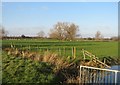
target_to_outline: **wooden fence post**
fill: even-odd
[[[49,51],[47,47],[47,53]]]
[[[82,50],[84,58],[85,61],[85,53],[83,48]]]
[[[74,49],[74,60],[76,57],[76,47],[72,48]]]
[[[64,46],[64,56],[66,56],[66,50]]]
[[[62,49],[58,48],[58,52],[61,57],[61,50]]]
[[[29,51],[31,47],[30,46],[29,44]]]
[[[74,54],[73,47],[71,48],[72,50],[72,56],[74,56]]]

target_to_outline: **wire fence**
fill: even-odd
[[[54,52],[60,56],[69,56],[75,58],[77,57],[75,56],[82,56],[82,53],[81,48],[77,47],[72,47],[74,46],[69,47],[71,46],[67,47],[68,46],[59,47],[55,46],[57,47],[53,46],[55,47],[42,47],[35,45],[37,46],[25,45],[26,46],[22,45],[12,45],[8,47],[14,48],[18,48],[24,50],[34,51],[38,52],[43,53],[46,51],[50,52]]]

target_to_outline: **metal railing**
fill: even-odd
[[[80,66],[80,83],[84,83],[82,84],[87,83],[115,83],[116,84],[117,83],[118,73],[119,71],[120,73],[120,71],[116,70],[105,69],[101,68],[92,67],[86,66]]]

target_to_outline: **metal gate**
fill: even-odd
[[[108,84],[112,83],[116,83],[115,84],[119,81],[117,80],[118,78],[118,74],[120,74],[120,71],[116,70],[105,69],[93,67],[85,66],[80,66],[80,83],[84,83],[82,84],[87,83],[110,83]],[[119,76],[120,78],[120,75]]]

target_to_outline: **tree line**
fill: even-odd
[[[82,35],[78,33],[79,31],[79,26],[74,23],[66,22],[59,22],[55,24],[52,29],[51,28],[48,34],[50,36],[48,38],[52,39],[65,40],[69,40],[72,41],[70,40],[75,40],[81,36]],[[97,31],[94,38],[89,38],[91,37],[86,38],[82,38],[82,39],[95,40],[103,40],[104,38],[101,32],[99,31]],[[31,37],[23,35],[20,36],[20,38],[45,38],[45,35],[44,31],[41,30],[41,31],[37,33],[37,37]],[[8,30],[7,32],[3,26],[0,26],[0,37],[1,39],[6,38],[7,38]],[[118,37],[114,36],[114,37],[109,38],[112,40],[118,40]]]

